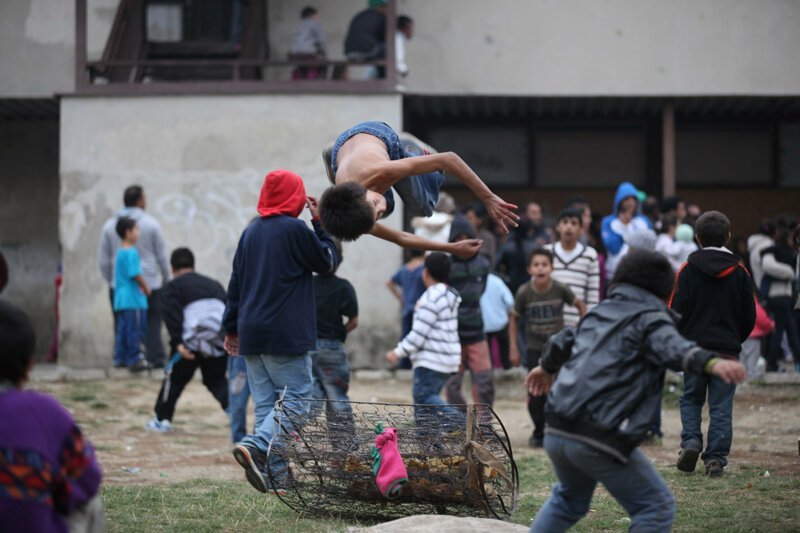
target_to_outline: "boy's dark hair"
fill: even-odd
[[[662,213],[666,213],[677,210],[678,206],[683,200],[678,197],[674,196],[670,196],[665,198],[661,201],[660,209]]]
[[[576,219],[580,226],[582,222],[583,210],[572,207],[570,207],[562,210],[558,215],[556,223],[558,223],[566,219]]]
[[[675,274],[667,258],[660,253],[639,248],[633,248],[623,257],[616,270],[611,284],[624,283],[634,285],[652,293],[661,299],[666,300],[671,295],[675,279]]]
[[[425,251],[420,249],[409,249],[409,254],[411,258],[422,257],[426,256],[425,255]]]
[[[127,232],[135,227],[137,223],[134,219],[127,217],[120,217],[117,222],[115,229],[117,234],[121,239],[125,239]]]
[[[554,259],[552,252],[546,249],[542,248],[536,248],[530,252],[528,257],[527,264],[529,267],[532,261],[535,256],[543,256],[547,257],[552,267]]]
[[[366,199],[367,188],[356,182],[347,182],[329,188],[324,192],[320,200],[319,210],[322,227],[334,236],[345,241],[353,241],[362,235],[371,231],[375,223],[375,217],[373,209]]]
[[[188,268],[195,269],[195,259],[191,250],[185,247],[181,247],[174,250],[171,255],[170,259],[170,263],[173,270],[178,270]]]
[[[487,211],[485,207],[482,203],[478,202],[473,202],[468,204],[462,209],[462,213],[466,215],[466,214],[473,211],[478,218],[483,219],[488,215]]]
[[[397,18],[397,29],[399,30],[403,30],[405,29],[413,23],[413,21],[410,17],[405,15],[402,15]]]
[[[125,207],[136,207],[140,200],[142,199],[144,192],[142,187],[138,185],[133,185],[126,188],[124,192],[123,201]]]
[[[438,282],[445,283],[449,281],[450,272],[452,264],[452,260],[450,256],[442,252],[432,252],[426,256],[424,263],[425,268],[431,277]]]
[[[311,6],[307,6],[302,9],[301,14],[301,19],[306,19],[311,17],[317,14],[318,13],[317,9]]]
[[[35,346],[35,335],[31,321],[27,314],[19,308],[9,303],[0,301],[0,381],[9,381],[15,385],[20,383],[25,378],[28,367],[33,357]]]
[[[731,226],[728,217],[719,211],[708,211],[700,216],[695,223],[695,232],[703,247],[721,247],[726,245],[729,239]]]

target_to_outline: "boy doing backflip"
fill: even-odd
[[[551,495],[539,511],[531,527],[531,533],[566,531],[587,513],[596,486],[599,481],[631,516],[630,531],[670,531],[675,512],[675,499],[651,462],[638,448],[647,435],[655,412],[661,405],[661,383],[664,367],[698,376],[708,375],[727,383],[737,383],[745,380],[746,372],[741,364],[704,349],[678,334],[674,316],[664,305],[674,285],[674,274],[668,260],[656,252],[633,249],[618,264],[607,299],[588,312],[576,330],[568,328],[551,338],[543,353],[539,366],[533,369],[525,380],[532,395],[540,395],[549,392],[544,446],[558,478]]]
[[[446,172],[454,176],[467,186],[485,205],[489,215],[506,234],[509,226],[516,227],[518,216],[511,211],[515,206],[504,201],[490,190],[475,173],[457,154],[450,152],[440,154],[411,135],[403,133],[402,138],[387,124],[375,120],[358,124],[341,134],[330,150],[322,152],[329,178],[334,186],[325,191],[320,202],[320,213],[323,227],[334,236],[350,242],[367,233],[404,247],[449,252],[467,259],[479,251],[482,241],[473,239],[452,243],[439,243],[386,227],[376,222],[391,214],[395,205],[392,189],[399,193],[410,216],[431,216]]]

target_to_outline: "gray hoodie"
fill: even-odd
[[[99,247],[99,266],[101,274],[110,287],[114,287],[114,264],[118,247],[121,241],[116,232],[116,224],[119,218],[124,216],[136,220],[140,229],[140,238],[135,246],[140,256],[143,277],[150,289],[159,289],[165,281],[169,281],[169,269],[162,230],[157,220],[138,207],[127,207],[122,209],[105,223],[102,230]]]

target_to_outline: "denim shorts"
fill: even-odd
[[[430,216],[438,200],[439,191],[444,181],[444,175],[441,171],[407,177],[394,184],[393,188],[399,195],[403,201],[407,212],[410,216]],[[360,134],[368,134],[378,138],[386,145],[390,160],[394,161],[409,157],[424,155],[424,151],[410,141],[404,143],[390,126],[382,122],[374,121],[369,121],[357,124],[343,133],[336,139],[331,154],[331,166],[334,177],[338,169],[337,164],[337,156],[342,145],[355,135]],[[387,202],[387,209],[383,217],[390,215],[394,211],[395,202],[391,188],[384,195]]]

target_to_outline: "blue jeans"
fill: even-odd
[[[318,400],[326,400],[326,411],[329,421],[334,418],[341,419],[343,423],[353,426],[353,415],[348,396],[350,373],[347,354],[342,343],[338,341],[319,339],[317,343],[317,350],[308,353],[312,359],[312,371],[313,381],[311,398]]]
[[[284,400],[291,401],[289,407],[297,417],[306,417],[309,409],[308,401],[298,403],[297,399],[307,399],[311,392],[312,379],[311,372],[311,358],[308,354],[300,355],[264,355],[245,355],[249,383],[255,406],[255,433],[246,435],[240,442],[245,445],[256,448],[265,453],[269,453],[269,449],[274,437],[281,431],[290,432],[295,429],[287,417],[283,417],[280,421],[276,420],[275,402],[283,396]],[[283,461],[276,459],[276,455],[270,455],[269,459],[273,475],[279,474],[281,469],[287,467]]]
[[[441,392],[447,381],[454,375],[436,371],[423,367],[416,367],[413,371],[413,380],[412,391],[415,407],[414,414],[416,427],[424,429],[436,426],[443,430],[448,431],[465,426],[465,414],[442,399]]]
[[[702,422],[702,409],[708,392],[709,413],[710,419],[708,429],[706,450],[702,453],[702,459],[706,463],[713,459],[719,461],[722,466],[727,465],[727,457],[731,449],[732,435],[732,421],[733,401],[736,385],[726,383],[716,376],[684,374],[684,390],[679,402],[682,427],[681,436],[681,448],[691,447],[701,449],[703,445]]]
[[[115,312],[116,321],[115,326],[115,345],[114,364],[120,366],[130,366],[134,365],[141,359],[145,359],[145,342],[147,330],[147,310],[144,309],[140,310],[121,310]]]
[[[608,491],[630,515],[632,521],[629,528],[631,532],[669,531],[675,515],[675,501],[670,491],[648,458],[638,449],[634,450],[626,464],[621,464],[609,455],[581,442],[547,433],[544,440],[544,446],[558,479],[549,498],[538,512],[530,529],[532,533],[548,533],[565,531],[587,514],[594,491],[598,482],[602,483]]]
[[[425,174],[406,177],[394,184],[393,188],[402,198],[408,216],[420,216],[427,217],[431,215],[438,201],[439,191],[445,179],[443,172],[434,172]],[[336,139],[331,154],[331,166],[334,177],[338,169],[337,162],[338,153],[342,145],[355,135],[360,134],[369,134],[383,141],[386,146],[390,160],[394,161],[410,157],[424,155],[423,150],[414,143],[401,141],[395,131],[385,123],[376,121],[369,121],[357,124],[343,133]],[[393,212],[395,203],[392,191],[388,190],[384,195],[387,202],[385,217]]]
[[[250,395],[250,390],[247,378],[247,365],[244,357],[229,357],[227,370],[228,380],[228,411],[232,440],[235,444],[239,442],[247,435],[247,406]]]

